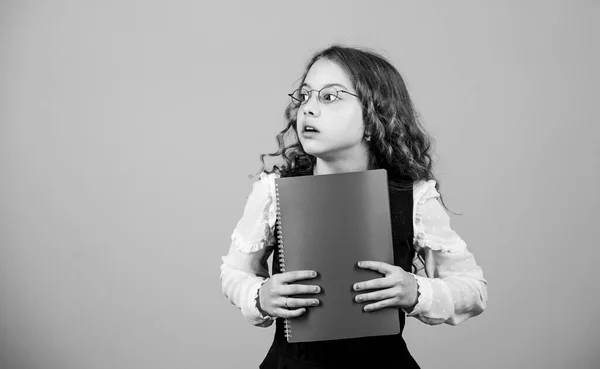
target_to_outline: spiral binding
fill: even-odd
[[[278,246],[279,262],[280,272],[285,272],[285,256],[283,244],[282,224],[281,217],[281,213],[279,197],[279,188],[277,183],[275,183],[275,187],[277,204],[277,211],[276,224],[278,237]],[[292,336],[291,328],[291,324],[290,320],[286,318],[284,321],[284,333],[288,343]]]

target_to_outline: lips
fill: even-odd
[[[313,132],[317,133],[320,131],[313,125],[309,124],[305,124],[303,127],[302,133],[303,132]]]

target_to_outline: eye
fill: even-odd
[[[330,87],[323,89],[320,93],[320,100],[321,102],[326,104],[331,103],[338,99],[338,91],[332,87]]]
[[[291,97],[292,101],[293,104],[298,106],[305,103],[309,98],[310,96],[310,92],[304,89],[299,89],[288,95]]]
[[[310,98],[310,91],[307,89],[305,88],[301,88],[298,93],[298,97],[302,103],[303,103],[307,102]]]
[[[336,100],[337,98],[337,93],[331,93],[327,92],[329,93],[324,93],[322,96],[322,100],[327,103],[330,103]]]

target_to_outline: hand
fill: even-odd
[[[356,291],[379,289],[378,291],[357,295],[354,301],[361,302],[376,301],[375,303],[369,304],[364,307],[364,311],[375,311],[384,308],[392,307],[399,308],[412,308],[417,302],[417,283],[414,277],[399,267],[382,262],[376,261],[363,261],[358,263],[358,266],[364,269],[370,269],[385,275],[385,277],[357,283],[352,287]]]
[[[272,317],[289,318],[294,318],[300,316],[306,311],[305,307],[319,305],[319,299],[298,298],[288,297],[289,296],[301,294],[315,294],[320,292],[320,287],[314,285],[290,284],[296,281],[317,277],[316,271],[292,271],[275,274],[264,283],[259,290],[259,300],[261,309]]]

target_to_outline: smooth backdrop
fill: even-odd
[[[256,368],[266,353],[274,330],[251,327],[221,293],[219,266],[253,183],[247,177],[259,170],[259,154],[276,150],[275,134],[284,127],[283,110],[306,62],[314,52],[335,42],[373,48],[389,58],[403,75],[428,131],[436,138],[436,172],[448,207],[463,216],[452,216],[452,226],[465,239],[489,282],[489,307],[482,315],[457,326],[429,326],[409,318],[405,334],[410,350],[423,368],[597,368],[600,318],[596,268],[598,260],[599,157],[598,141],[600,5],[598,1],[255,1],[15,1],[0,2],[0,367],[10,369],[129,369]]]

